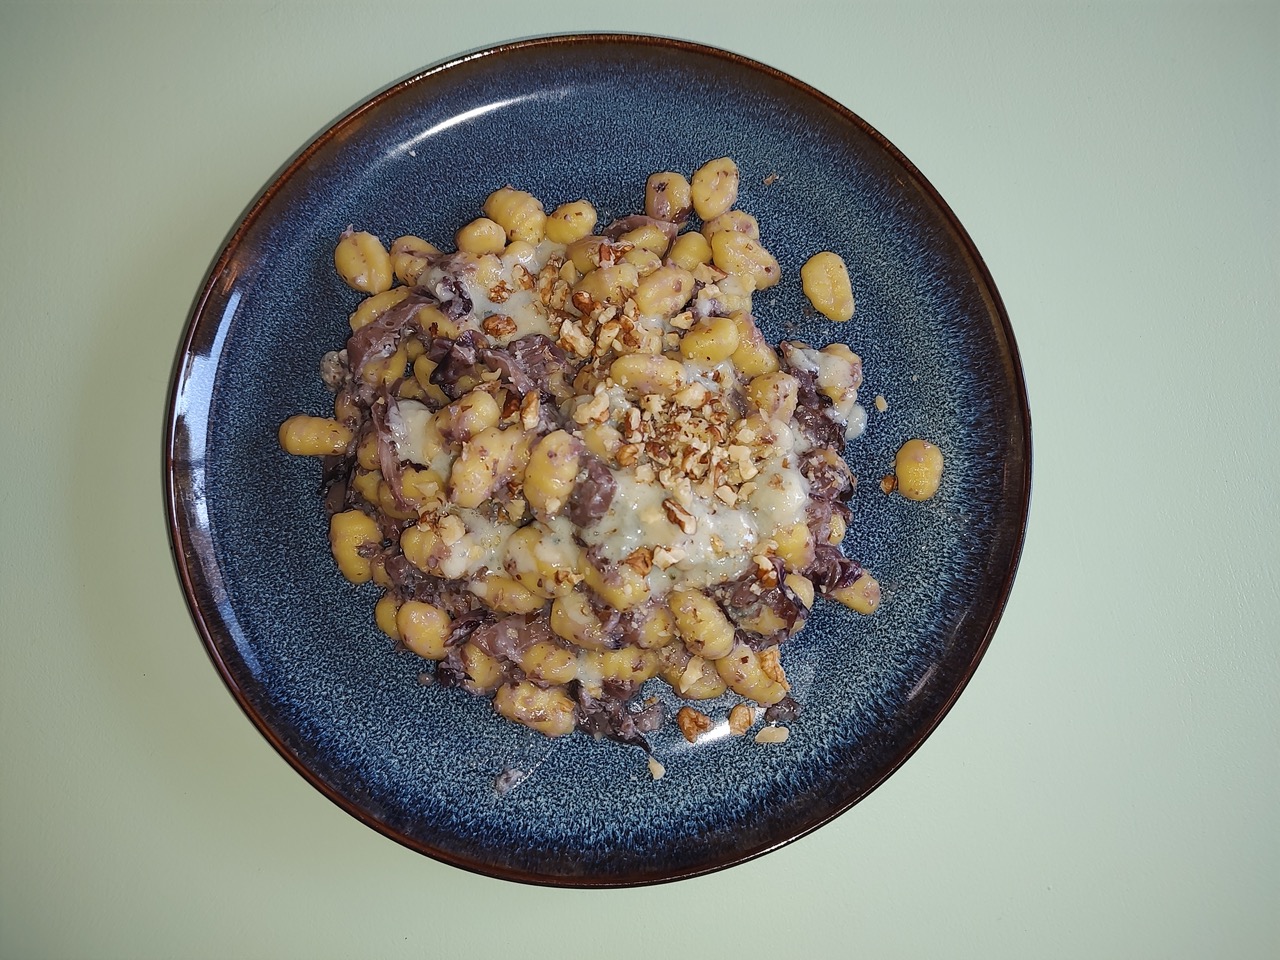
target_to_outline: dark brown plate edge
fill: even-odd
[[[976,672],[1003,615],[1021,559],[1030,509],[1032,446],[1031,413],[1019,351],[1003,300],[985,263],[964,226],[928,179],[887,139],[854,112],[805,82],[759,61],[717,47],[655,35],[615,33],[579,33],[531,37],[466,52],[399,79],[345,113],[286,161],[249,205],[228,234],[195,299],[173,363],[164,424],[162,458],[166,518],[173,561],[191,615],[207,653],[230,693],[261,735],[306,781],[347,814],[401,845],[440,862],[484,876],[538,886],[578,889],[614,889],[668,883],[714,873],[765,855],[806,836],[839,817],[879,787],[915,753],[947,715]],[[998,589],[995,608],[983,636],[954,690],[930,720],[876,780],[843,805],[787,837],[701,867],[607,878],[534,874],[452,854],[407,837],[335,791],[296,756],[247,699],[218,650],[201,601],[212,606],[212,598],[200,594],[184,551],[191,545],[179,515],[183,500],[174,463],[180,388],[184,381],[184,367],[213,291],[243,237],[282,188],[318,150],[359,119],[412,86],[465,63],[522,50],[572,46],[576,44],[618,44],[661,47],[722,60],[786,84],[823,105],[866,133],[902,167],[940,212],[972,262],[984,295],[989,298],[1008,346],[1025,455],[1019,478],[1021,485],[1018,528],[1007,573]]]

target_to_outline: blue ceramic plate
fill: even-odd
[[[285,759],[334,802],[387,836],[437,859],[493,876],[555,885],[620,887],[697,875],[760,855],[824,824],[867,795],[918,747],[959,695],[989,642],[1012,583],[1028,510],[1030,453],[1028,408],[1012,332],[992,280],[962,226],[920,173],[864,121],[810,87],[763,65],[709,47],[637,36],[570,36],[515,43],[461,58],[398,83],[345,116],[306,147],[254,203],[219,256],[199,296],[178,357],[166,438],[167,506],[178,569],[199,631],[218,670],[247,714]],[[720,735],[688,745],[671,723],[652,740],[667,776],[654,782],[642,751],[578,734],[552,741],[496,717],[486,700],[418,682],[424,662],[394,647],[371,622],[376,590],[344,582],[329,557],[317,462],[280,453],[276,426],[295,411],[328,415],[332,401],[316,374],[318,359],[344,342],[347,316],[358,300],[332,270],[332,246],[348,223],[388,238],[411,232],[444,243],[498,185],[514,183],[552,205],[585,196],[600,207],[601,221],[641,208],[644,178],[659,168],[687,171],[721,154],[735,157],[743,173],[739,206],[757,216],[785,280],[755,299],[769,339],[843,340],[865,359],[864,403],[881,393],[889,403],[847,453],[860,483],[846,549],[877,574],[885,591],[881,610],[867,619],[821,600],[808,628],[785,648],[786,668],[805,710],[782,745]],[[815,314],[800,290],[799,266],[823,248],[840,252],[848,262],[859,305],[853,322],[834,324]],[[899,444],[918,435],[939,444],[948,464],[938,497],[921,505],[877,489]],[[528,775],[500,796],[494,778],[508,769]],[[728,700],[707,710],[723,718]]]

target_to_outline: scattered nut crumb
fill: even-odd
[[[655,757],[651,756],[648,759],[648,766],[653,780],[660,780],[665,774],[665,767]]]
[[[789,728],[783,726],[771,725],[763,728],[758,732],[755,738],[755,742],[763,744],[772,743],[781,743],[786,742],[789,737]]]
[[[763,178],[762,184],[769,187],[780,179],[780,175],[776,172],[772,172]]]
[[[879,485],[881,490],[886,494],[892,493],[897,488],[897,480],[895,474],[886,474],[881,480]]]
[[[729,714],[728,723],[731,734],[738,736],[743,735],[754,724],[754,710],[745,703],[739,703],[732,708]]]
[[[874,406],[878,412],[883,413],[888,409],[888,402],[882,394],[877,394],[874,400]]]

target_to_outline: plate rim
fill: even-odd
[[[180,338],[169,380],[163,432],[162,464],[165,514],[171,554],[189,613],[206,652],[227,689],[256,730],[314,789],[356,820],[414,852],[475,874],[536,886],[577,889],[616,889],[669,883],[717,872],[762,856],[809,835],[850,810],[897,772],[936,730],[970,682],[986,652],[1005,611],[1025,545],[1032,493],[1032,418],[1021,357],[1005,305],[986,263],[963,224],[934,186],[899,149],[857,113],[811,85],[766,63],[716,46],[654,34],[615,32],[583,32],[539,35],[472,49],[436,62],[389,84],[351,107],[317,133],[278,168],[242,212],[226,236],[195,297]],[[403,834],[330,786],[292,751],[235,680],[214,639],[214,626],[206,615],[193,568],[201,566],[194,558],[187,562],[192,538],[181,516],[185,504],[198,496],[180,483],[176,449],[182,388],[192,379],[185,368],[218,282],[242,241],[274,199],[316,153],[354,123],[415,86],[463,65],[516,52],[567,47],[578,44],[654,47],[716,59],[785,84],[827,108],[868,136],[909,174],[930,203],[934,205],[970,259],[984,296],[988,297],[1007,345],[1017,410],[1023,425],[1020,439],[1026,456],[1018,478],[1022,492],[1009,564],[996,593],[993,612],[956,685],[929,720],[883,771],[852,799],[784,837],[706,864],[649,874],[607,877],[546,875],[495,864],[443,850]]]

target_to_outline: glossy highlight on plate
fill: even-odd
[[[918,747],[958,696],[986,648],[1012,584],[1025,528],[1030,482],[1030,421],[1013,335],[993,283],[965,231],[925,179],[883,138],[848,110],[791,77],[722,50],[653,37],[580,35],[518,42],[463,57],[397,83],[348,114],[306,147],[252,206],[219,256],[197,301],[178,356],[165,444],[167,504],[178,572],[209,655],[245,712],[287,761],[344,810],[406,846],[448,863],[496,877],[560,886],[627,886],[695,876],[758,856],[827,822],[873,790]],[[317,464],[287,456],[276,445],[276,426],[292,412],[324,413],[331,402],[316,372],[320,356],[345,341],[346,318],[358,298],[333,271],[332,245],[349,223],[387,238],[413,232],[439,244],[503,183],[527,189],[551,206],[586,195],[598,204],[602,222],[640,205],[630,191],[654,170],[694,170],[709,157],[733,155],[743,173],[739,205],[760,218],[784,280],[756,298],[756,315],[768,340],[847,341],[864,359],[866,397],[882,395],[864,435],[846,454],[860,481],[848,540],[881,581],[886,599],[872,618],[822,604],[788,650],[787,674],[805,707],[785,742],[760,744],[715,728],[691,746],[670,723],[652,743],[665,775],[656,780],[644,752],[577,734],[554,741],[498,719],[483,700],[418,682],[424,662],[394,647],[372,622],[374,591],[344,582],[329,557]],[[838,325],[815,311],[801,292],[800,267],[821,249],[842,252],[858,299],[854,318]],[[946,455],[947,469],[937,496],[923,504],[880,492],[899,446],[925,435]]]

